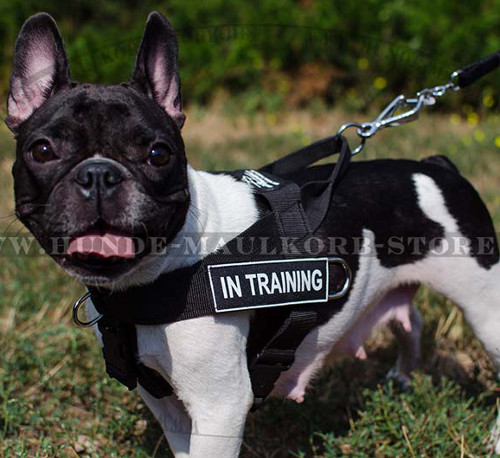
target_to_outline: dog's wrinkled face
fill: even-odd
[[[148,20],[131,81],[127,84],[108,86],[72,83],[69,79],[67,60],[62,41],[53,19],[42,13],[29,19],[21,30],[16,46],[9,98],[7,123],[17,137],[17,154],[14,166],[16,209],[19,218],[35,236],[45,250],[70,273],[91,284],[109,283],[132,271],[150,252],[150,240],[157,237],[169,242],[184,223],[189,201],[186,158],[180,132],[184,119],[180,102],[180,86],[177,68],[177,42],[170,24],[159,13],[153,13]]]

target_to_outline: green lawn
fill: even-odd
[[[484,441],[496,412],[496,388],[491,367],[479,343],[475,340],[457,308],[447,300],[423,288],[418,295],[418,306],[424,315],[424,369],[415,376],[412,393],[400,393],[390,384],[384,382],[384,376],[395,360],[396,349],[389,331],[385,330],[373,337],[368,347],[368,361],[346,360],[324,371],[301,406],[289,401],[271,400],[257,413],[249,417],[242,455],[249,457],[330,456],[485,456]],[[91,331],[75,328],[70,319],[71,306],[83,288],[66,276],[45,256],[32,257],[3,257],[0,281],[0,456],[68,456],[125,457],[170,456],[160,429],[136,393],[131,393],[105,375],[99,348]],[[190,109],[185,130],[187,151],[193,165],[201,169],[255,167],[318,138],[332,134],[340,124],[353,119],[353,115],[322,110],[298,111],[248,117],[239,114],[236,107],[209,113],[203,109]],[[479,190],[500,228],[500,136],[497,140],[499,118],[491,115],[479,120],[470,115],[468,121],[454,117],[426,113],[418,123],[381,133],[368,143],[360,158],[393,157],[421,158],[437,153],[449,156]],[[12,234],[24,229],[13,217],[10,169],[13,156],[13,142],[5,128],[0,128],[0,227]]]

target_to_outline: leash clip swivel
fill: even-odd
[[[89,292],[87,292],[78,299],[73,306],[73,311],[72,316],[75,324],[81,327],[92,327],[100,321],[103,316],[101,313],[93,319],[87,322],[81,321],[78,315],[80,309],[87,301],[91,296]]]
[[[352,155],[356,155],[363,149],[366,139],[375,135],[378,131],[388,127],[395,127],[418,119],[420,111],[423,107],[436,104],[436,98],[443,96],[448,91],[458,91],[461,87],[454,81],[458,76],[458,72],[453,72],[448,83],[430,88],[426,88],[416,93],[415,97],[409,98],[403,95],[399,95],[391,101],[373,121],[362,123],[352,122],[342,125],[336,135],[341,135],[348,127],[357,127],[356,131],[360,139],[360,144],[352,151]],[[407,111],[400,111],[408,107]]]

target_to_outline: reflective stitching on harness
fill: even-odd
[[[246,183],[253,187],[261,189],[262,188],[271,189],[275,188],[281,184],[279,181],[275,181],[267,177],[261,173],[255,170],[245,170],[240,180]]]

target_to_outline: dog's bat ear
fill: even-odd
[[[183,126],[185,119],[181,104],[180,83],[178,68],[178,42],[173,28],[166,18],[158,12],[154,12],[149,15],[137,57],[136,64],[131,81],[134,86],[155,100],[177,124],[180,130]]]
[[[13,65],[10,81],[10,90],[7,103],[7,113],[6,124],[14,133],[18,126],[30,117],[34,111],[38,108],[54,93],[70,84],[70,80],[67,57],[62,39],[54,19],[48,13],[39,13],[27,19],[20,32],[15,45]]]

